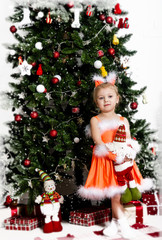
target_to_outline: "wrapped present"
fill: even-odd
[[[7,218],[11,217],[11,211],[10,207],[0,206],[0,227],[4,227],[4,220]]]
[[[155,214],[159,215],[160,213],[161,210],[162,212],[162,200],[160,204],[160,202],[159,193],[156,191],[149,191],[142,194],[142,198],[143,204],[144,202],[147,206],[147,211],[148,215],[157,215]]]
[[[93,207],[91,208],[87,208],[79,210],[72,211],[70,212],[69,221],[72,224],[76,224],[84,226],[91,226],[97,224],[103,223],[109,221],[111,213],[111,212],[110,208],[97,207]]]
[[[41,226],[43,222],[44,221],[40,218],[32,217],[21,217],[15,216],[17,217],[11,217],[4,220],[4,225],[6,230],[18,230],[29,231]]]
[[[143,224],[146,221],[147,217],[147,208],[145,204],[139,201],[132,201],[126,204],[124,204],[125,214],[126,218],[127,218],[130,225],[137,224],[135,223],[139,223]]]

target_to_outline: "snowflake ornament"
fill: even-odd
[[[22,76],[27,75],[31,75],[31,71],[32,65],[27,63],[27,62],[25,59],[21,65],[19,65],[19,70],[20,68],[21,74]]]

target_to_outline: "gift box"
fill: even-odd
[[[138,223],[144,224],[142,223],[146,222],[148,214],[147,216],[147,206],[143,203],[139,201],[132,201],[126,204],[124,204],[125,215],[128,220],[129,225],[132,225]]]
[[[89,208],[78,210],[72,211],[70,212],[69,221],[72,224],[76,224],[84,226],[91,226],[97,224],[103,223],[109,221],[111,213],[111,212],[110,208],[96,207],[92,207],[94,208]]]
[[[160,203],[159,193],[156,191],[149,191],[142,194],[142,199],[143,203],[145,203],[147,207],[147,211],[148,215],[159,215],[160,213],[161,210],[162,212],[162,202]]]
[[[6,230],[18,230],[29,231],[41,226],[43,222],[44,221],[40,218],[26,217],[21,217],[15,216],[17,217],[11,217],[4,220],[4,225]]]
[[[9,207],[1,206],[0,207],[0,227],[4,227],[4,220],[7,218],[11,217],[11,209]]]

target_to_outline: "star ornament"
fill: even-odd
[[[19,65],[19,70],[20,68],[21,74],[22,76],[27,75],[31,75],[31,71],[32,65],[27,63],[27,62],[25,59],[21,65]]]

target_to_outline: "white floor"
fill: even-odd
[[[63,222],[62,225],[63,225],[63,229],[61,232],[57,233],[44,234],[40,228],[30,231],[17,231],[13,230],[11,231],[3,229],[5,228],[0,228],[0,239],[3,240],[79,240],[83,239],[86,240],[109,240],[110,238],[103,236],[99,236],[94,234],[94,231],[99,231],[103,229],[104,225],[97,225],[89,227],[85,227],[77,225],[70,224],[67,222]],[[162,216],[153,216],[149,215],[145,223],[144,224],[154,227],[152,229],[153,232],[162,230]],[[162,240],[162,234],[161,237],[155,238],[149,236],[138,230],[134,230],[137,234],[136,238],[135,239],[132,235],[132,239],[145,240],[153,239]],[[76,238],[66,238],[67,234],[73,235]],[[119,235],[112,239],[121,239],[120,235]]]

